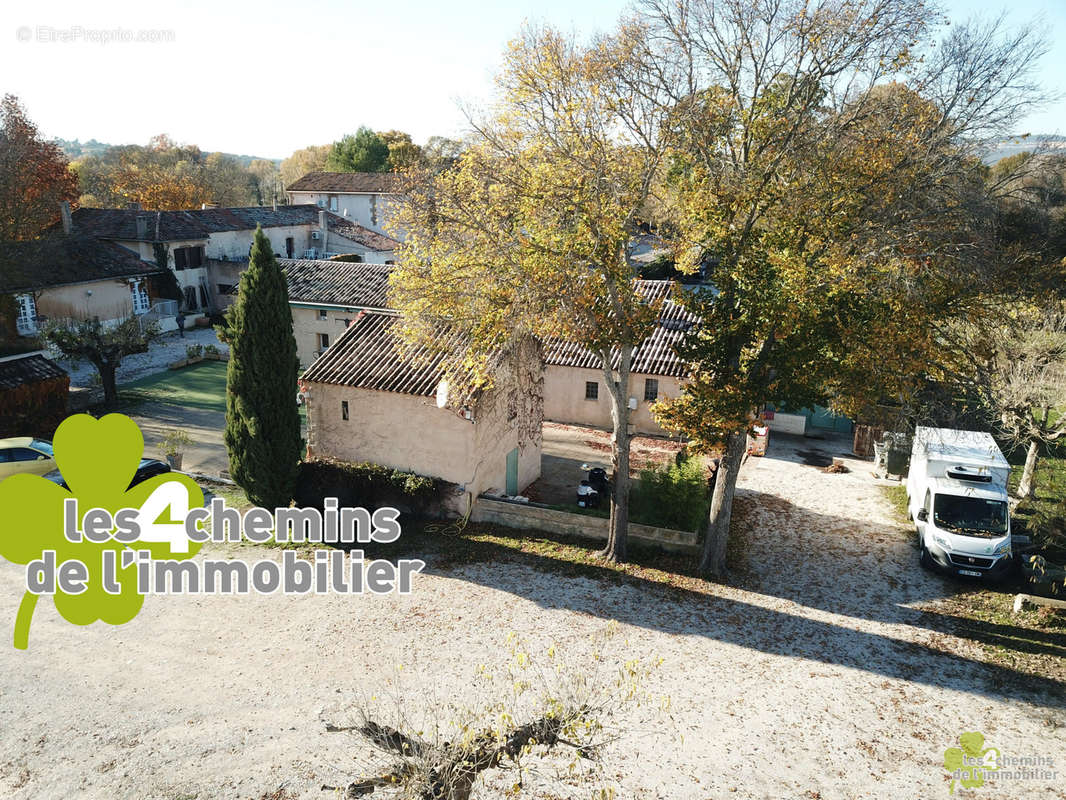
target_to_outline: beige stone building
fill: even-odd
[[[0,308],[0,338],[8,349],[18,350],[18,340],[32,341],[44,319],[98,319],[105,324],[117,322],[133,314],[142,315],[148,311],[155,295],[155,283],[163,272],[155,265],[142,260],[133,253],[119,245],[82,235],[58,233],[38,240],[0,244],[0,296],[9,297]]]
[[[542,367],[538,348],[532,347],[498,358],[493,387],[463,399],[468,393],[449,389],[443,378],[441,354],[409,353],[402,349],[395,329],[400,317],[391,312],[358,312],[343,333],[301,377],[301,387],[307,406],[309,456],[329,457],[350,462],[371,462],[446,480],[457,487],[447,503],[452,512],[466,513],[481,492],[516,495],[540,476],[541,452],[540,392]]]
[[[686,364],[675,355],[674,347],[689,328],[696,324],[696,318],[671,299],[674,284],[670,281],[641,280],[637,282],[640,293],[650,302],[661,302],[660,313],[654,329],[634,352],[630,380],[629,406],[631,410],[630,423],[632,432],[656,435],[668,434],[654,418],[650,407],[659,399],[679,396],[688,371]],[[605,384],[606,378],[597,357],[580,343],[557,341],[548,342],[545,351],[544,417],[549,421],[612,429],[610,394]]]
[[[390,308],[387,293],[391,265],[302,260],[281,261],[287,274],[294,329],[301,366],[307,367],[328,350],[359,311],[382,311]],[[659,317],[653,330],[635,351],[630,385],[631,431],[651,435],[669,435],[655,420],[650,408],[659,399],[679,396],[688,368],[674,353],[674,346],[697,320],[670,298],[675,284],[669,281],[638,281],[638,289],[650,302],[661,303]],[[608,429],[612,428],[610,396],[597,357],[579,343],[553,341],[544,346],[544,418],[549,421]]]
[[[359,311],[384,311],[388,309],[387,292],[390,267],[383,264],[283,259],[278,262],[287,275],[290,306],[300,365],[307,368],[340,337]]]

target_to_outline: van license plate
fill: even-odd
[[[982,577],[983,573],[978,571],[960,569],[957,574],[976,577]]]

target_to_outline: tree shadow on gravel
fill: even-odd
[[[595,561],[595,544],[579,539],[472,524],[459,536],[426,533],[411,525],[395,545],[365,547],[367,557],[419,556],[427,562],[426,572],[475,583],[529,600],[546,609],[563,609],[675,635],[700,636],[765,653],[837,665],[950,690],[1066,708],[1066,681],[957,655],[934,646],[938,634],[948,633],[988,645],[1066,660],[1066,636],[909,608],[952,592],[948,580],[919,570],[909,543],[895,527],[874,531],[874,548],[856,555],[847,541],[807,560],[785,559],[779,549],[792,553],[797,542],[783,541],[759,551],[759,563],[773,565],[760,573],[742,565],[732,572],[727,586],[703,581],[692,574],[692,559],[639,549],[632,553],[632,563],[621,569]],[[860,619],[877,625],[918,627],[925,642],[900,641],[898,632],[859,630]],[[830,534],[848,521],[803,511],[806,529],[812,520]],[[740,504],[769,510],[766,497],[747,491]],[[769,599],[769,607],[735,596],[748,591]],[[845,620],[816,619],[825,613],[855,618],[855,628]],[[848,568],[861,578],[844,583],[839,576]],[[782,599],[796,608],[782,607]]]

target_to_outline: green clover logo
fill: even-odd
[[[944,751],[944,768],[953,776],[950,785],[950,793],[954,794],[956,782],[964,788],[975,788],[985,785],[985,773],[997,770],[998,766],[996,762],[1000,755],[998,749],[994,748],[983,749],[985,738],[980,732],[965,732],[959,736],[960,747],[951,747]],[[961,776],[956,778],[956,772]]]
[[[68,417],[55,432],[54,447],[56,460],[70,490],[36,475],[16,474],[0,482],[0,556],[16,564],[27,564],[42,557],[43,551],[55,550],[57,565],[68,560],[82,561],[90,573],[83,592],[68,595],[57,588],[53,601],[61,617],[76,625],[87,625],[100,620],[116,626],[132,620],[141,609],[145,597],[137,591],[136,565],[121,566],[123,550],[148,550],[153,558],[187,559],[199,552],[200,544],[183,537],[166,541],[145,535],[143,525],[141,538],[127,545],[109,538],[104,544],[86,540],[71,542],[64,534],[64,500],[77,498],[80,518],[90,509],[101,508],[113,514],[124,508],[136,508],[150,514],[149,523],[174,525],[185,517],[174,498],[187,498],[188,508],[203,506],[203,492],[190,477],[173,473],[156,476],[129,488],[145,448],[142,434],[136,424],[124,414],[110,414],[98,420],[85,413]],[[14,631],[14,647],[27,649],[29,630],[38,595],[26,591],[17,612]],[[114,549],[118,593],[108,593],[103,582],[103,552]]]

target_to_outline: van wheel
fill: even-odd
[[[919,562],[922,568],[931,571],[935,571],[935,564],[923,542],[925,541],[919,540]]]

